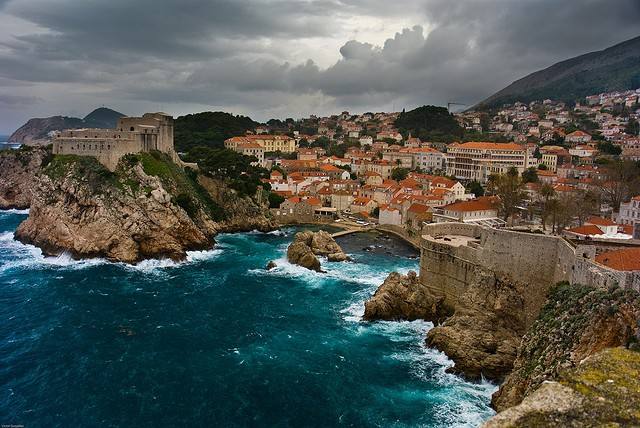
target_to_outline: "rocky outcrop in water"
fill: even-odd
[[[296,233],[294,240],[287,249],[287,257],[290,262],[311,270],[321,272],[321,265],[317,256],[322,256],[327,257],[328,261],[345,261],[349,259],[342,249],[331,236],[330,234],[325,231],[314,232],[308,231]]]
[[[560,370],[555,381],[545,382],[529,395],[518,405],[498,414],[484,424],[483,428],[571,427],[640,426],[640,353],[621,348],[610,348],[580,361],[574,368]]]
[[[149,258],[170,258],[176,260],[184,259],[188,250],[211,248],[216,233],[237,230],[268,229],[270,224],[259,204],[248,198],[240,198],[220,183],[218,191],[223,196],[224,205],[218,203],[199,182],[196,173],[189,174],[163,155],[158,153],[133,155],[123,159],[114,173],[107,170],[92,157],[57,156],[41,173],[34,187],[29,218],[19,226],[15,234],[17,239],[40,247],[45,254],[55,255],[66,252],[77,258],[103,257],[113,261],[132,263]]]
[[[640,298],[637,292],[618,288],[606,290],[562,283],[552,289],[547,303],[534,323],[524,336],[519,347],[513,370],[493,397],[492,404],[499,411],[518,404],[541,385],[545,381],[556,379],[561,370],[577,366],[584,359],[604,349],[636,343],[640,340]]]
[[[159,178],[147,175],[140,165],[133,167],[122,178],[105,172],[95,159],[85,157],[81,161],[63,165],[55,161],[41,178],[34,189],[29,218],[20,225],[15,234],[17,239],[40,247],[45,254],[56,255],[66,251],[76,258],[103,257],[113,261],[132,263],[147,258],[168,258],[179,260],[186,256],[186,250],[209,248],[212,244],[212,238],[215,233],[215,223],[203,216],[200,210],[192,212],[193,218],[181,207],[167,190]]]
[[[34,148],[30,147],[23,147],[19,149],[0,151],[0,169],[1,173],[0,182],[0,209],[26,209],[31,205],[32,193],[37,181],[37,176],[44,164],[48,162],[51,156],[51,150],[47,148],[43,147]]]
[[[450,371],[472,379],[483,377],[493,380],[501,381],[512,369],[518,347],[527,327],[523,312],[523,296],[527,286],[498,278],[486,272],[480,271],[475,274],[475,280],[460,297],[455,309],[455,313],[442,324],[430,330],[427,336],[427,345],[439,349],[456,363]]]
[[[394,272],[390,274],[376,292],[372,298],[365,303],[365,312],[363,318],[368,321],[379,320],[412,320],[421,319],[433,321],[444,319],[447,315],[441,308],[442,299],[434,296],[419,281],[416,272],[410,271],[407,276]]]

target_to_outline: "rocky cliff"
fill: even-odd
[[[640,340],[640,298],[637,292],[615,288],[605,290],[562,283],[552,289],[547,303],[542,310],[538,318],[524,336],[519,346],[513,370],[492,398],[493,406],[499,411],[518,404],[545,381],[555,379],[560,371],[578,365],[581,360],[604,349],[632,344]]]
[[[500,382],[511,371],[521,339],[527,329],[527,324],[523,309],[526,286],[504,278],[500,278],[482,269],[477,269],[473,282],[469,286],[466,292],[461,295],[453,315],[442,324],[429,331],[427,335],[427,344],[442,351],[456,363],[449,371],[461,374],[469,378],[476,379],[483,377]]]
[[[290,262],[301,266],[311,270],[321,272],[321,265],[317,256],[324,256],[330,261],[347,261],[349,258],[343,251],[330,234],[325,231],[312,232],[310,231],[296,233],[294,240],[287,249],[287,257]]]
[[[443,296],[437,296],[414,276],[404,277],[396,273],[392,273],[369,301],[365,303],[365,320],[404,320],[423,319],[434,322],[436,326],[427,334],[427,344],[445,352],[456,364],[449,370],[473,379],[483,377],[495,380],[501,380],[511,371],[521,337],[525,333],[527,325],[522,309],[524,304],[522,297],[524,286],[505,279],[500,279],[481,268],[477,268],[472,282],[464,293],[460,296],[454,310],[444,303]]]
[[[17,239],[41,247],[46,254],[69,253],[75,257],[104,257],[110,260],[132,263],[148,258],[168,258],[179,260],[185,257],[188,250],[209,248],[218,232],[258,228],[267,229],[271,222],[263,215],[262,203],[249,198],[239,198],[221,182],[200,179],[195,172],[181,169],[160,153],[128,155],[120,163],[113,174],[91,157],[57,156],[43,169],[34,187],[29,218],[19,226],[16,232]],[[201,182],[217,192],[212,195]]]
[[[6,150],[0,151],[0,169],[1,173],[0,182],[0,209],[26,209],[31,205],[32,193],[37,181],[37,176],[40,171],[49,161],[51,157],[51,149],[44,147],[33,148],[25,146],[15,150]]]
[[[415,272],[411,271],[406,276],[395,272],[391,273],[377,290],[372,298],[365,303],[365,312],[363,318],[368,321],[379,320],[412,320],[421,319],[433,321],[441,321],[451,314],[441,308],[442,299],[431,294],[428,289],[420,283]]]
[[[623,427],[640,426],[640,353],[621,348],[610,348],[593,355],[577,363],[576,367],[560,370],[555,381],[546,382],[541,385],[518,405],[498,414],[484,424],[482,428],[573,427]]]

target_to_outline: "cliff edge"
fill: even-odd
[[[182,169],[160,152],[127,155],[121,160],[115,172],[110,172],[94,158],[68,155],[55,157],[40,173],[33,189],[29,217],[18,228],[14,236],[21,241],[39,246],[48,256],[66,252],[77,258],[102,257],[115,261],[134,263],[147,258],[168,258],[179,260],[186,258],[186,251],[210,248],[217,233],[232,230],[268,229],[272,224],[265,216],[262,201],[234,196],[233,190],[225,188],[224,183],[200,178],[195,171]],[[201,182],[218,191],[213,196]],[[217,202],[216,197],[221,198],[224,203]]]

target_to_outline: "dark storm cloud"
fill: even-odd
[[[0,105],[13,106],[26,106],[36,104],[42,100],[36,97],[0,94]]]
[[[443,104],[450,100],[472,104],[522,76],[572,56],[607,47],[640,34],[640,3],[636,0],[594,0],[572,1],[542,0],[411,0],[400,3],[383,0],[214,0],[14,0],[4,4],[4,19],[19,17],[43,29],[0,39],[0,79],[12,79],[18,85],[27,81],[72,88],[83,84],[84,95],[100,97],[100,104],[128,100],[199,106],[228,106],[259,114],[284,111],[291,116],[344,108],[369,109],[412,106],[428,103]],[[393,18],[416,26],[401,30],[378,47],[369,40],[347,40],[344,35],[372,22],[386,22]],[[313,61],[320,40],[336,38],[339,33],[343,41],[338,61],[323,68]],[[299,49],[296,63],[286,62],[293,48]],[[299,57],[300,46],[309,46],[304,55],[309,59]]]

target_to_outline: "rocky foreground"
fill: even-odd
[[[275,226],[264,214],[267,210],[259,194],[254,198],[238,196],[222,182],[185,171],[160,153],[131,155],[123,159],[114,174],[107,170],[92,157],[56,156],[48,163],[21,176],[20,185],[31,183],[31,191],[21,206],[30,206],[30,215],[18,228],[15,234],[17,240],[39,246],[47,255],[57,255],[66,252],[77,258],[102,257],[112,261],[133,263],[150,258],[185,259],[187,251],[211,248],[216,233],[243,230],[270,230]],[[19,164],[13,161],[13,168],[19,171]],[[37,164],[35,157],[27,165]]]
[[[296,234],[294,240],[287,249],[287,257],[290,262],[314,271],[321,272],[321,264],[318,256],[326,257],[328,261],[335,261],[337,262],[349,260],[349,258],[328,232],[324,231],[313,232],[311,231],[304,231]]]
[[[621,348],[610,348],[595,354],[581,361],[573,368],[560,370],[554,381],[547,381],[524,399],[521,403],[498,414],[484,424],[482,428],[494,428],[583,427],[625,427],[640,426],[640,353]]]
[[[448,307],[425,286],[420,282],[415,273],[411,272],[407,277],[393,272],[365,305],[364,320],[407,320],[422,319],[434,322],[435,327],[427,333],[427,345],[441,350],[454,361],[455,365],[449,370],[471,379],[486,378],[503,383],[493,397],[492,404],[496,410],[503,411],[521,403],[528,409],[541,405],[537,402],[546,398],[550,410],[556,400],[562,401],[565,389],[546,386],[548,381],[558,381],[567,370],[578,367],[582,360],[609,348],[623,346],[637,347],[640,340],[640,295],[635,291],[616,288],[605,290],[562,283],[551,288],[546,305],[541,310],[536,320],[529,326],[524,318],[522,296],[524,284],[516,284],[479,271],[474,281],[459,299],[455,308]],[[495,426],[594,426],[588,425],[520,424],[515,423]],[[569,415],[581,406],[586,402],[575,399],[571,404]],[[636,413],[634,419],[640,427],[640,413]],[[638,358],[637,352],[629,351],[633,357]],[[553,392],[559,394],[557,398],[549,395]]]

